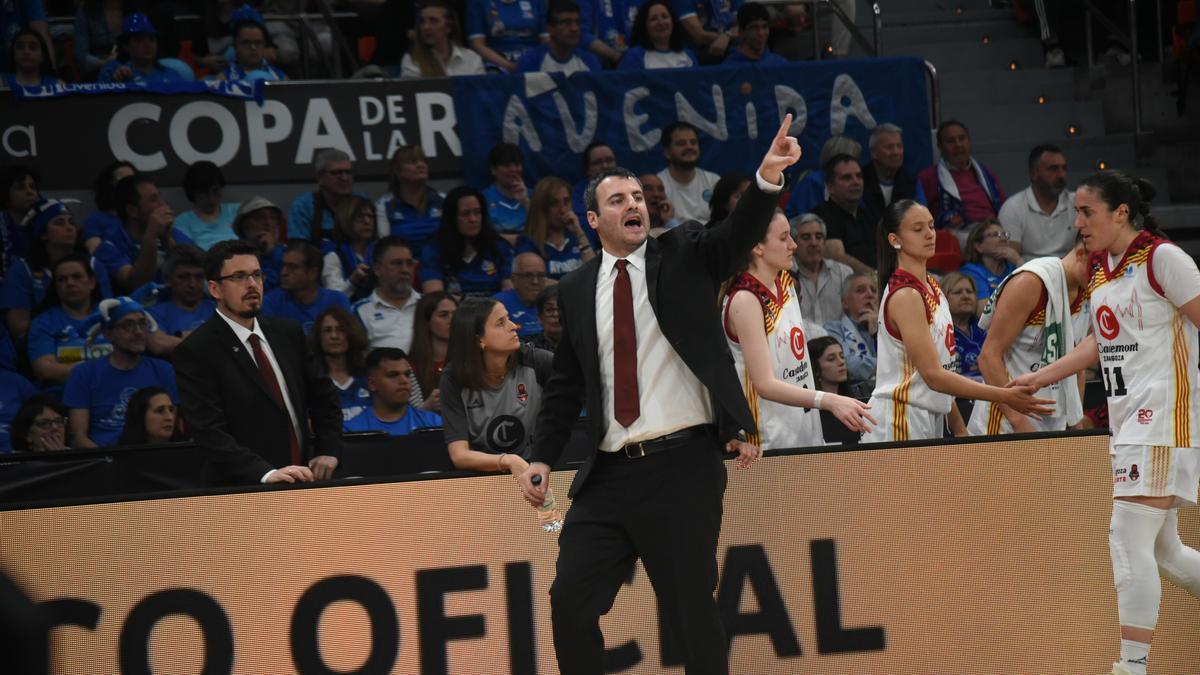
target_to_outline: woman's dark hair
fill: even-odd
[[[0,168],[0,209],[6,210],[11,207],[9,193],[14,185],[25,181],[26,178],[32,178],[35,185],[40,184],[40,176],[32,169],[26,166],[17,165]]]
[[[999,220],[994,218],[989,218],[971,225],[968,236],[962,250],[962,258],[965,263],[983,264],[982,255],[976,250],[976,246],[980,245],[983,241],[983,236],[987,229],[993,226],[1003,227]]]
[[[146,433],[145,422],[146,416],[150,409],[150,400],[161,393],[170,397],[170,392],[158,386],[149,386],[138,390],[131,396],[128,402],[125,415],[125,422],[122,433],[117,443],[118,446],[140,445],[151,443]],[[179,425],[180,417],[177,413],[175,427],[169,441],[180,440],[182,435]]]
[[[744,185],[748,185],[751,179],[744,174],[736,172],[722,175],[713,188],[709,202],[710,210],[709,223],[718,223],[724,220],[731,212],[726,206],[730,198]]]
[[[486,388],[484,353],[479,344],[479,339],[483,336],[487,319],[499,302],[492,298],[477,298],[471,297],[463,300],[453,317],[447,353],[447,365],[452,368],[452,377],[462,390],[480,390]],[[517,357],[515,353],[510,356],[508,364],[509,370],[514,365]]]
[[[438,291],[422,295],[416,306],[411,347],[409,351],[409,359],[422,391],[426,396],[440,385],[436,380],[437,366],[433,354],[432,338],[429,328],[429,323],[438,306],[445,300],[450,300],[457,306],[459,301],[456,297],[444,291]]]
[[[500,237],[492,227],[488,215],[487,200],[479,190],[469,186],[460,186],[451,190],[444,199],[440,224],[433,237],[435,244],[439,250],[442,262],[448,269],[460,269],[464,264],[462,260],[465,249],[466,239],[459,233],[457,222],[460,202],[466,197],[476,197],[481,211],[481,227],[479,235],[475,238],[474,245],[479,254],[496,262],[501,261]]]
[[[52,277],[57,277],[61,266],[68,263],[77,263],[83,267],[88,278],[95,280],[95,272],[92,266],[90,257],[84,252],[72,252],[54,262],[52,269]],[[32,314],[35,316],[49,309],[60,306],[61,302],[57,289],[57,285],[53,281],[48,284],[43,302]],[[98,282],[93,288],[91,295],[91,307],[96,307],[102,298]]]
[[[1129,207],[1129,221],[1135,230],[1145,230],[1158,237],[1166,238],[1155,219],[1150,214],[1150,204],[1157,192],[1152,183],[1142,178],[1135,177],[1118,170],[1105,170],[1090,175],[1079,184],[1079,188],[1087,188],[1097,194],[1113,212],[1123,203]]]
[[[878,286],[882,293],[886,288],[891,276],[895,272],[898,262],[897,250],[893,248],[888,239],[889,234],[897,233],[904,218],[912,207],[918,206],[918,203],[910,199],[903,199],[890,205],[885,209],[878,226],[876,246],[878,262]]]
[[[27,262],[31,271],[38,272],[51,266],[48,249],[44,239],[49,223],[42,231],[42,239],[32,242],[27,257]],[[88,258],[90,263],[91,256],[84,244],[83,225],[76,220],[76,238],[73,251]],[[74,218],[74,214],[69,210],[65,212]]]
[[[103,212],[111,212],[115,210],[115,196],[114,191],[116,182],[112,177],[119,168],[127,168],[136,173],[136,167],[130,162],[123,160],[119,160],[110,163],[99,171],[93,181],[93,192],[96,208]]]
[[[17,452],[26,452],[30,451],[27,439],[28,434],[38,415],[42,413],[44,409],[49,408],[64,418],[68,418],[68,411],[58,398],[47,394],[36,394],[24,402],[12,420],[10,427],[10,439],[13,450]]]
[[[199,161],[190,165],[186,170],[181,184],[188,202],[194,202],[197,195],[207,191],[214,187],[225,188],[226,181],[220,169],[211,161]]]
[[[648,34],[647,25],[649,12],[651,8],[657,5],[663,5],[670,15],[672,22],[672,30],[669,40],[669,50],[677,52],[683,50],[683,35],[679,20],[671,4],[665,0],[649,0],[640,7],[635,17],[631,33],[631,44],[640,46],[648,50],[653,50],[654,48]]]
[[[10,38],[8,56],[10,65],[14,68],[16,63],[15,57],[16,39],[22,36],[31,36],[36,39],[42,51],[42,59],[39,69],[39,74],[42,78],[53,76],[53,71],[51,67],[51,53],[49,48],[42,35],[28,26],[24,26],[14,33]]]
[[[346,334],[348,348],[346,356],[347,368],[352,376],[362,376],[366,374],[365,360],[369,347],[369,341],[359,321],[344,308],[332,306],[320,312],[314,320],[313,327],[306,338],[310,352],[318,357],[318,367],[324,375],[328,375],[328,370],[320,340],[321,327],[326,317],[332,317]]]
[[[841,343],[831,336],[822,336],[808,341],[808,351],[811,361],[815,388],[821,391],[821,372],[820,359],[828,348],[835,345],[841,347]],[[848,379],[838,385],[838,394],[846,396],[850,395]]]

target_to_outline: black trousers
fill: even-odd
[[[562,675],[602,674],[604,643],[598,619],[609,611],[635,560],[640,557],[657,596],[659,609],[669,633],[677,637],[688,675],[728,674],[728,644],[713,595],[718,581],[717,548],[727,476],[722,454],[715,439],[704,437],[666,451],[635,459],[601,456],[566,517],[560,538],[555,580],[550,588],[554,645]]]

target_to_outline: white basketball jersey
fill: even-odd
[[[1040,300],[1002,359],[1010,380],[1041,367],[1047,336],[1045,328],[1047,293],[1043,284]],[[969,435],[993,435],[1012,433],[1011,425],[998,408],[989,401],[979,399],[974,405],[968,427]],[[1081,292],[1071,307],[1071,321],[1076,344],[1087,336],[1086,317],[1085,301],[1087,295]],[[1065,415],[1057,413],[1053,415],[1045,416],[1040,420],[1029,418],[1030,423],[1037,431],[1061,431],[1066,429],[1068,423]],[[1075,377],[1070,378],[1053,384],[1037,392],[1036,397],[1053,399],[1061,386],[1077,386]],[[1068,353],[1075,345],[1060,346],[1058,353],[1062,355]]]
[[[910,273],[898,269],[892,274],[882,299],[879,319],[876,386],[871,398],[872,408],[889,407],[891,428],[885,437],[889,440],[909,440],[911,436],[906,411],[910,405],[938,415],[949,414],[953,400],[952,396],[931,390],[924,381],[909,358],[903,343],[887,322],[890,295],[902,288],[912,288],[920,293],[925,303],[925,313],[931,337],[943,370],[955,370],[955,348],[953,324],[947,299],[931,275],[923,283]]]
[[[760,399],[747,374],[744,354],[740,343],[730,335],[728,317],[729,304],[734,294],[745,291],[754,294],[762,307],[772,370],[778,379],[792,385],[808,389],[815,389],[812,367],[807,352],[807,343],[797,290],[789,273],[784,270],[776,279],[774,291],[770,291],[749,273],[744,273],[735,279],[725,295],[722,312],[727,338],[745,395],[758,427],[757,434],[748,439],[765,450],[824,445],[819,410],[793,406]]]
[[[1092,325],[1099,351],[1101,376],[1106,391],[1113,445],[1143,445],[1181,447],[1200,447],[1200,394],[1198,390],[1198,345],[1197,330],[1172,302],[1167,300],[1153,272],[1152,260],[1156,248],[1168,243],[1143,231],[1131,244],[1115,269],[1110,269],[1108,252],[1094,253],[1090,260],[1091,278],[1088,290]]]

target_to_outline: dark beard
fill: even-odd
[[[698,160],[687,161],[681,160],[672,160],[671,163],[672,168],[684,171],[690,171],[695,169],[698,164]]]

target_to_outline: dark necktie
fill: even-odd
[[[300,447],[295,429],[287,410],[279,380],[262,346],[262,339],[256,334],[251,334],[248,340],[251,345],[255,362],[264,380],[276,403],[289,419],[287,423],[289,434],[290,455],[292,465],[302,465]]]
[[[617,275],[613,288],[614,384],[614,411],[616,420],[628,429],[640,416],[639,392],[637,373],[637,340],[633,309],[631,280],[627,270],[628,260],[616,260]]]

